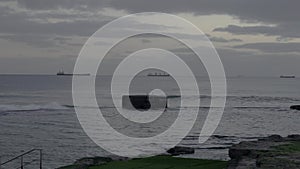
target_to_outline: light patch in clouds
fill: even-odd
[[[233,39],[227,39],[220,37],[209,36],[209,39],[214,42],[226,43],[231,42],[243,42],[243,40],[235,38]]]

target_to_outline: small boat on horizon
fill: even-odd
[[[280,78],[297,78],[293,75],[281,75]]]

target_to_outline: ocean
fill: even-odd
[[[109,156],[110,154],[95,144],[84,132],[77,119],[72,100],[72,77],[64,76],[38,75],[0,75],[0,156],[2,162],[34,148],[43,148],[43,165],[45,169],[50,169],[73,163],[77,159],[89,156]],[[203,77],[197,77],[201,91],[200,96],[191,96],[191,100],[200,97],[201,101],[200,111],[198,117],[198,122],[186,138],[179,144],[196,148],[196,153],[192,155],[187,155],[183,157],[219,159],[224,160],[228,159],[227,151],[229,146],[244,140],[252,140],[273,134],[278,134],[285,136],[292,134],[299,134],[300,128],[300,111],[290,110],[289,107],[294,104],[300,104],[300,78],[288,79],[282,79],[278,77],[241,77],[227,77],[227,102],[222,119],[217,129],[207,142],[201,145],[197,143],[202,121],[205,117],[205,112],[209,110],[210,96],[210,84],[208,79]],[[154,77],[140,76],[135,79],[134,85],[137,92],[143,92],[143,88],[163,87],[168,95],[177,95],[178,91],[173,79],[169,77]],[[108,85],[111,77],[103,76],[96,79],[96,94],[101,108],[108,114],[108,118],[114,118],[113,114],[114,106],[109,100],[109,90]],[[171,97],[166,111],[172,114],[180,109],[191,110],[196,108],[192,106],[178,107],[181,97]],[[23,160],[28,161],[34,160],[33,164],[28,164],[28,168],[35,168],[29,166],[38,164],[38,154],[33,154]],[[19,160],[3,168],[18,167]],[[149,135],[154,131],[149,129],[140,134]],[[125,130],[124,132],[140,132],[137,130]],[[118,124],[121,131],[123,124]]]

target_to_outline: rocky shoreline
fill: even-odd
[[[229,155],[231,159],[228,165],[228,169],[300,169],[300,135],[290,135],[287,137],[282,137],[278,135],[273,135],[266,138],[258,139],[258,141],[254,141],[242,142],[236,145],[233,145],[229,150]]]
[[[300,135],[290,135],[286,137],[282,137],[278,135],[272,135],[265,138],[261,138],[256,141],[245,141],[238,144],[234,145],[229,148],[229,154],[230,160],[224,165],[219,166],[219,163],[224,163],[224,161],[211,161],[217,165],[211,169],[215,169],[278,169],[300,169]],[[87,169],[92,166],[96,166],[100,167],[115,161],[124,161],[128,162],[133,160],[127,158],[113,157],[93,157],[91,158],[83,158],[76,161],[73,165],[60,168],[58,169]],[[167,151],[170,157],[185,154],[192,154],[196,151],[192,148],[186,147],[179,147],[177,146]],[[152,161],[154,165],[157,162]],[[199,158],[199,162],[202,162]],[[200,169],[203,167],[199,166]]]

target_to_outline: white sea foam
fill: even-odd
[[[58,104],[60,103],[54,102],[49,102],[51,103],[39,104],[29,104],[25,105],[9,104],[0,104],[0,112],[15,112],[30,111],[47,110],[64,110],[69,109],[68,107]]]

